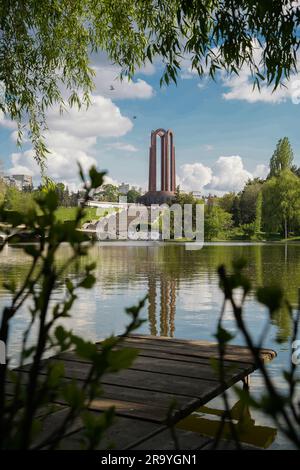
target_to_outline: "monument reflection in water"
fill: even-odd
[[[174,337],[175,329],[176,301],[176,280],[169,278],[162,274],[160,274],[158,278],[153,275],[149,275],[148,282],[148,309],[149,331],[151,335],[155,335]]]

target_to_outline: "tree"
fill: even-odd
[[[300,177],[300,167],[295,166],[297,165],[292,165],[291,170],[296,176]]]
[[[12,186],[7,188],[5,196],[5,208],[9,210],[15,211],[25,215],[29,213],[35,209],[36,205],[35,199],[33,193],[25,192],[21,191],[15,187]]]
[[[279,175],[281,171],[287,170],[292,168],[293,156],[293,151],[290,143],[288,138],[284,136],[284,138],[279,140],[277,144],[276,148],[270,161],[270,171],[269,175],[270,177]]]
[[[300,217],[300,179],[289,170],[284,170],[278,175],[280,176],[270,178],[263,186],[263,214],[264,224],[267,231],[279,230],[287,239],[291,230],[299,225]]]
[[[138,199],[141,195],[141,193],[136,189],[134,188],[132,188],[128,191],[127,196],[127,202],[130,203],[136,203]]]
[[[211,240],[219,238],[227,238],[227,231],[231,228],[232,224],[232,219],[231,214],[227,213],[220,207],[215,205],[209,206],[206,205],[205,208],[204,230],[206,240]]]
[[[256,206],[255,225],[255,229],[254,233],[256,237],[259,237],[260,236],[262,221],[262,207],[263,201],[262,192],[261,190],[258,194],[256,202]]]
[[[56,3],[51,0],[18,2],[7,0],[0,4],[1,39],[0,46],[0,79],[2,83],[3,98],[0,103],[0,109],[9,117],[18,123],[19,138],[22,139],[22,124],[26,124],[35,150],[36,159],[42,164],[48,152],[42,135],[46,125],[46,109],[55,104],[63,107],[67,101],[71,105],[88,104],[93,85],[94,70],[91,66],[90,54],[104,51],[110,61],[120,66],[122,75],[132,77],[135,71],[149,59],[151,63],[155,57],[160,57],[165,65],[161,81],[168,84],[171,79],[175,81],[183,59],[190,56],[192,68],[201,76],[207,73],[213,78],[221,68],[230,73],[237,73],[243,66],[249,66],[255,84],[259,85],[262,80],[277,87],[283,77],[287,79],[296,68],[299,40],[300,8],[289,0],[226,0],[215,1],[183,0],[117,0],[92,2],[88,0],[62,0]],[[258,43],[261,48],[261,60],[257,63]]]
[[[218,199],[218,204],[221,208],[227,212],[232,213],[234,204],[234,201],[236,197],[236,195],[234,192],[230,192],[223,195],[223,196]]]
[[[256,213],[256,208],[257,198],[262,186],[262,182],[260,179],[256,178],[248,181],[239,196],[240,221],[241,224],[250,224],[255,221]]]
[[[0,205],[4,202],[6,191],[6,186],[4,182],[1,178],[0,176]]]
[[[100,200],[105,201],[114,202],[118,202],[119,194],[118,187],[112,184],[105,184],[101,186]]]

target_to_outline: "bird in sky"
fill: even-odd
[[[110,90],[112,91],[116,89],[111,85],[110,84]]]

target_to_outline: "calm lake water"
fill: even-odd
[[[147,293],[150,299],[142,314],[146,321],[139,331],[148,334],[169,336],[188,339],[203,339],[212,340],[222,301],[222,294],[218,286],[217,266],[222,263],[230,266],[234,259],[245,256],[249,261],[246,271],[254,286],[278,283],[284,288],[290,301],[296,306],[300,284],[300,244],[208,244],[200,251],[186,251],[184,246],[166,245],[148,246],[104,246],[96,245],[91,249],[88,259],[82,261],[82,267],[86,261],[95,261],[97,265],[96,272],[97,282],[92,290],[82,290],[74,307],[72,319],[65,322],[77,333],[91,340],[98,340],[111,333],[121,333],[127,320],[124,308],[133,305]],[[289,340],[291,329],[289,319],[285,312],[280,312],[273,321],[270,334],[265,346],[276,350],[279,356],[268,366],[278,387],[285,387],[281,372],[289,363]],[[19,282],[26,273],[29,261],[20,247],[7,247],[0,255],[0,309],[9,302],[9,296],[2,286],[3,280],[14,279]],[[251,411],[251,436],[246,437],[246,441],[250,442],[254,435],[262,435],[262,446],[272,448],[288,448],[290,444],[278,434],[270,420],[259,413]],[[245,313],[249,327],[254,336],[258,336],[267,318],[267,311],[255,301],[252,293],[247,301]],[[22,332],[28,320],[27,305],[15,318],[9,345],[9,354],[15,363],[18,353]],[[262,382],[258,373],[253,373],[251,377],[251,389],[257,396],[263,391]],[[194,421],[185,425],[192,427],[197,426],[197,418],[203,426],[203,416],[210,418],[210,411],[201,411],[193,417]],[[235,331],[231,310],[227,308],[225,318],[225,325],[229,330]],[[61,248],[59,255],[59,262],[63,262],[70,248],[66,245]],[[222,409],[221,399],[216,399],[209,403],[210,408]],[[60,299],[64,293],[63,287],[55,292],[55,300]],[[71,277],[77,276],[75,267],[68,272]],[[231,401],[233,406],[238,400],[232,391]],[[241,345],[242,339],[237,335],[233,342]]]

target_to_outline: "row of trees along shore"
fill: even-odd
[[[239,193],[231,192],[227,193],[220,197],[210,195],[205,202],[205,236],[207,240],[222,239],[273,239],[295,237],[300,236],[300,169],[294,163],[293,151],[288,138],[284,137],[278,141],[276,148],[270,160],[268,176],[264,179],[256,178],[247,181],[243,189]],[[177,188],[176,201],[180,203],[196,202],[192,195],[184,195]]]

